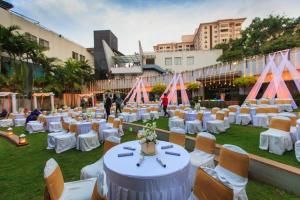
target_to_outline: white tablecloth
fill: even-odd
[[[15,119],[25,118],[25,117],[24,113],[14,113],[13,115]]]
[[[199,113],[195,112],[186,112],[185,116],[185,120],[188,121],[193,121],[197,119],[197,114]]]
[[[47,115],[49,116],[45,116],[46,122],[47,122],[46,125],[46,130],[49,130],[49,126],[50,122],[60,122],[61,118],[61,115]]]
[[[183,148],[173,143],[173,148],[165,150],[161,150],[160,146],[168,145],[171,143],[158,140],[157,149],[157,155],[153,156],[145,156],[144,160],[140,167],[135,166],[140,156],[140,144],[136,141],[132,141],[130,142],[126,142],[112,148],[104,156],[104,169],[106,173],[108,182],[108,195],[109,199],[118,200],[152,200],[156,199],[169,200],[187,200],[191,192],[191,179],[189,179],[191,167],[189,153]],[[127,153],[129,152],[133,152],[134,156],[122,157],[118,157],[118,153]],[[166,154],[163,152],[170,151],[180,153],[181,157]],[[163,168],[156,160],[157,156],[166,164],[166,168]],[[137,149],[134,151],[123,149],[124,146],[129,146]]]

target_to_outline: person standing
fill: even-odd
[[[107,120],[110,114],[110,110],[112,105],[112,101],[110,97],[106,94],[105,96],[105,100],[104,107],[106,111],[106,116],[107,114],[106,118]]]
[[[123,102],[122,97],[121,99],[120,94],[117,94],[115,101],[116,107],[116,113],[115,111],[117,117],[118,111],[118,109],[121,114],[122,112],[121,107]]]
[[[164,116],[164,117],[168,116],[169,118],[169,113],[167,112],[168,102],[168,97],[166,93],[163,94],[165,95],[161,98],[162,100],[161,106],[162,105],[163,106]]]

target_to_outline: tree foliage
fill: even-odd
[[[158,83],[156,84],[152,87],[151,92],[158,95],[162,95],[162,94],[165,90],[166,89],[166,85],[162,83]]]
[[[258,17],[254,18],[252,22],[246,29],[241,32],[241,38],[229,41],[229,43],[223,44],[219,44],[214,47],[217,49],[223,49],[223,54],[218,59],[218,61],[225,62],[231,62],[235,61],[240,60],[246,57],[265,54],[272,53],[272,52],[286,49],[296,47],[300,47],[300,17],[296,18],[290,18],[283,16],[275,16],[271,15],[267,18],[262,19]]]
[[[253,85],[256,83],[256,77],[252,76],[249,76],[245,77],[241,77],[235,78],[233,82],[234,84],[235,85],[241,87],[245,87]]]
[[[188,85],[186,87],[187,89],[192,91],[196,90],[200,88],[200,83],[196,82],[192,82],[188,83]]]

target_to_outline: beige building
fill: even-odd
[[[213,48],[216,44],[225,43],[229,42],[230,39],[236,39],[241,37],[241,30],[242,24],[245,20],[247,18],[240,18],[238,19],[227,19],[215,21],[216,22],[203,23],[199,25],[195,32],[193,42],[195,46],[195,49],[202,50],[209,50]]]
[[[216,44],[223,43],[227,43],[231,39],[238,39],[241,35],[241,30],[242,24],[246,18],[240,18],[236,19],[225,19],[207,23],[200,24],[193,35],[183,35],[181,38],[181,42],[175,43],[170,43],[158,44],[153,47],[155,52],[165,52],[180,51],[203,50],[211,50]]]
[[[65,38],[61,35],[56,33],[41,26],[38,22],[20,15],[14,12],[12,12],[7,9],[0,8],[0,24],[6,27],[13,25],[18,25],[21,29],[17,32],[24,33],[30,39],[38,42],[42,46],[46,49],[45,55],[49,57],[55,57],[63,62],[70,58],[73,58],[78,60],[82,60],[87,59],[92,67],[94,67],[94,58],[92,53],[86,48],[76,43]]]

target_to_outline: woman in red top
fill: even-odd
[[[162,98],[161,97],[162,101],[161,105],[163,106],[164,116],[165,118],[167,114],[168,118],[169,117],[169,113],[167,112],[168,102],[168,98],[166,92]]]

